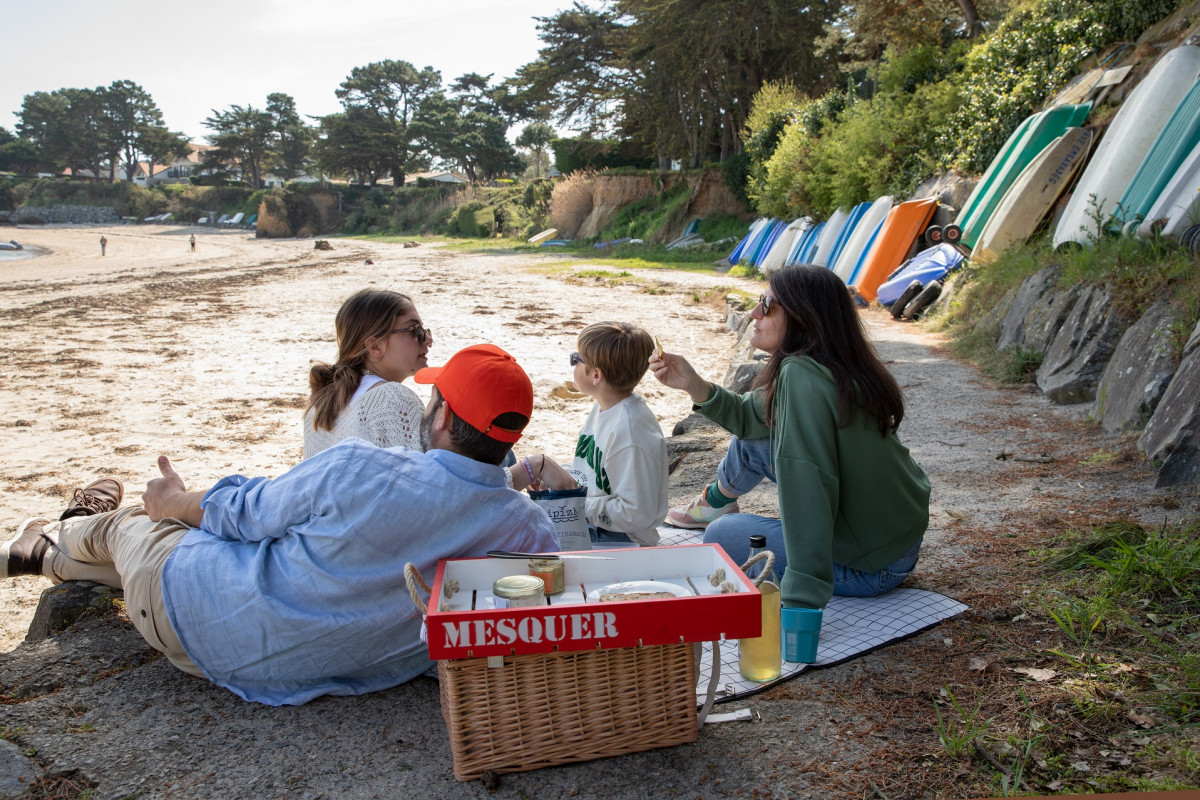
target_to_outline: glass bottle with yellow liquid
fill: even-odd
[[[756,638],[739,640],[739,669],[743,678],[757,682],[767,682],[780,676],[782,661],[782,652],[780,630],[781,600],[779,584],[773,568],[764,571],[765,559],[748,567],[747,575],[756,583],[762,596],[762,635]],[[750,560],[766,549],[766,540],[764,535],[750,535]]]

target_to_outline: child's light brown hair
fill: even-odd
[[[601,322],[586,327],[578,336],[577,345],[578,351],[585,366],[600,369],[607,383],[618,392],[632,392],[648,369],[649,358],[655,347],[653,339],[649,333],[640,327],[624,322]]]

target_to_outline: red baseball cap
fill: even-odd
[[[454,354],[443,367],[428,367],[418,370],[413,379],[419,384],[434,384],[452,412],[477,430],[498,441],[514,443],[520,439],[523,429],[509,430],[494,425],[493,420],[501,414],[513,412],[530,418],[533,408],[533,390],[530,378],[510,354],[491,344],[480,344],[467,347]]]

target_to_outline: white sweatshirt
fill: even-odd
[[[657,526],[664,518],[668,509],[668,464],[666,444],[659,423],[640,395],[634,393],[608,410],[602,411],[598,403],[593,405],[579,435],[572,471],[581,476],[589,489],[585,506],[588,523],[594,526],[625,534],[644,547],[658,544]]]

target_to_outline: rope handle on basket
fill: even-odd
[[[405,564],[404,571],[405,578],[408,590],[416,608],[424,616],[427,612],[427,606],[426,602],[422,600],[418,592],[418,587],[428,595],[431,595],[431,590],[428,584],[422,578],[414,564],[410,562]]]
[[[767,561],[757,576],[751,580],[756,587],[760,586],[768,573],[772,570],[775,559],[773,552],[764,549],[741,565],[741,569],[745,574],[748,568],[761,561]]]

